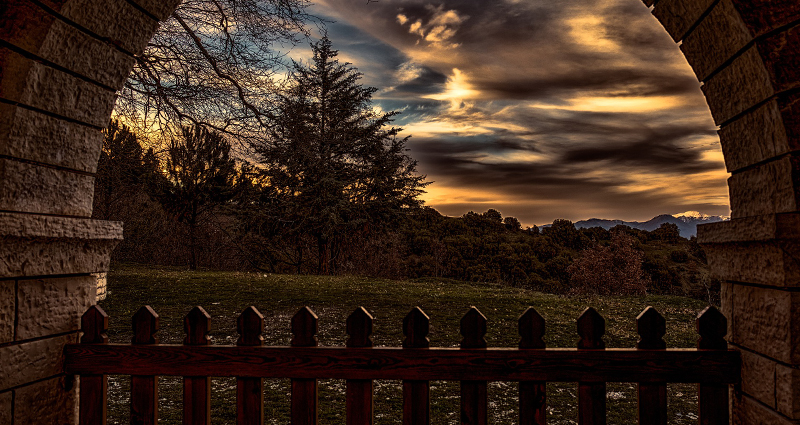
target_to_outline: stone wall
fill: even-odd
[[[108,270],[110,252],[122,237],[122,223],[90,220],[95,172],[102,142],[101,131],[108,121],[118,88],[123,84],[136,58],[157,28],[159,20],[168,16],[178,1],[144,0],[9,0],[0,3],[0,195],[0,425],[55,424],[75,424],[77,417],[77,386],[74,378],[63,373],[62,354],[64,344],[77,341],[80,315],[97,300],[96,273]]]

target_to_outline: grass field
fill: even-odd
[[[266,318],[265,345],[288,345],[290,318],[303,306],[309,306],[319,317],[319,345],[345,345],[345,318],[357,307],[364,306],[375,317],[373,338],[376,346],[400,346],[402,341],[402,319],[413,306],[420,306],[431,318],[430,346],[451,347],[459,344],[458,324],[462,315],[474,304],[488,319],[487,343],[496,347],[515,347],[518,340],[516,319],[529,306],[534,306],[547,322],[546,344],[550,347],[575,347],[578,338],[574,321],[586,306],[592,306],[606,318],[606,345],[610,348],[634,347],[637,340],[635,318],[646,306],[653,305],[667,320],[667,347],[694,347],[697,339],[694,329],[695,315],[707,304],[694,299],[672,296],[624,297],[566,297],[495,285],[433,279],[399,281],[354,277],[307,276],[205,271],[190,272],[179,268],[116,264],[108,275],[108,298],[99,304],[110,316],[110,342],[129,342],[131,337],[130,319],[141,305],[150,305],[160,316],[161,327],[158,334],[162,343],[181,343],[183,338],[182,318],[193,306],[200,305],[212,316],[212,339],[214,344],[234,344],[236,339],[236,318],[247,306],[254,305]],[[402,424],[400,381],[377,381],[375,385],[375,425]],[[548,386],[549,424],[576,424],[576,384],[551,382]],[[432,424],[458,424],[458,382],[433,381],[431,385]],[[516,424],[516,383],[495,382],[489,384],[490,424]],[[634,384],[608,384],[608,424],[635,424],[636,396]],[[344,382],[340,380],[320,381],[320,424],[344,424]],[[670,424],[696,424],[696,386],[669,384]],[[267,380],[265,384],[266,424],[289,424],[289,380]],[[235,379],[212,380],[212,424],[235,424]],[[181,415],[181,379],[163,376],[160,381],[159,410],[162,424],[179,424]],[[128,423],[128,377],[110,377],[109,424]]]

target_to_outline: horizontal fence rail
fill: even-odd
[[[519,425],[544,425],[546,421],[546,382],[578,382],[578,418],[581,425],[606,424],[606,382],[639,382],[639,424],[666,425],[666,383],[698,383],[699,424],[728,424],[728,385],[740,383],[740,352],[728,349],[724,337],[727,329],[726,318],[713,307],[706,308],[697,317],[698,349],[667,349],[663,340],[666,320],[650,306],[636,318],[640,339],[635,349],[606,349],[602,337],[605,332],[605,321],[593,308],[587,308],[576,322],[580,339],[577,348],[547,348],[544,343],[544,319],[531,307],[519,319],[520,341],[517,348],[486,348],[486,318],[473,306],[461,321],[461,348],[429,348],[429,318],[417,307],[403,319],[404,347],[372,347],[372,316],[361,307],[347,318],[348,341],[345,347],[317,347],[317,316],[306,306],[292,318],[292,346],[263,346],[264,317],[253,307],[247,308],[237,321],[239,338],[235,346],[210,345],[210,316],[200,307],[195,307],[184,319],[186,337],[183,345],[157,344],[158,316],[148,305],[134,314],[132,344],[111,344],[105,335],[109,317],[96,305],[83,314],[81,343],[65,346],[65,373],[80,375],[80,424],[105,424],[107,375],[131,375],[131,421],[138,424],[157,424],[158,376],[184,376],[184,424],[210,424],[210,377],[237,377],[237,424],[263,424],[263,378],[288,378],[292,379],[291,424],[317,424],[317,379],[346,379],[347,425],[372,425],[373,379],[403,380],[403,424],[429,425],[429,380],[461,381],[461,423],[480,425],[487,423],[487,381],[519,381]]]

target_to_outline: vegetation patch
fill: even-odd
[[[633,348],[637,340],[635,318],[648,304],[653,306],[667,319],[667,333],[664,338],[669,347],[694,347],[697,339],[694,329],[695,314],[707,305],[695,299],[673,296],[560,296],[500,285],[430,278],[402,281],[343,276],[310,276],[210,271],[187,271],[181,268],[118,264],[113,266],[108,278],[108,297],[99,304],[110,316],[109,338],[111,342],[127,342],[131,339],[130,319],[141,305],[150,305],[160,316],[160,342],[180,344],[183,339],[182,319],[194,305],[202,305],[212,317],[212,340],[214,344],[232,345],[236,339],[236,318],[247,306],[254,305],[266,318],[265,345],[289,345],[290,319],[301,307],[308,305],[319,317],[319,340],[321,346],[344,346],[346,338],[345,318],[360,305],[374,316],[374,341],[376,346],[400,346],[402,341],[402,318],[415,306],[419,306],[431,317],[431,347],[454,347],[460,342],[458,322],[471,305],[476,306],[489,320],[486,339],[490,347],[515,347],[518,341],[516,318],[529,306],[534,306],[547,321],[546,343],[550,347],[574,347],[578,339],[575,321],[586,306],[593,306],[606,320],[606,343],[609,348]],[[375,385],[375,424],[402,424],[402,389],[399,381],[377,381]],[[431,419],[434,424],[459,423],[458,382],[431,382]],[[572,383],[552,383],[548,386],[549,424],[576,424],[576,385]],[[608,419],[610,424],[626,424],[636,422],[636,384],[608,384]],[[496,382],[489,385],[490,424],[516,423],[517,387],[515,383]],[[265,423],[289,424],[289,380],[266,380],[265,385]],[[326,380],[320,382],[320,424],[344,424],[344,381]],[[235,424],[235,379],[212,379],[212,424]],[[670,424],[696,423],[696,385],[669,384]],[[165,424],[180,424],[182,392],[180,377],[165,377],[160,380],[159,397],[160,417]],[[128,377],[111,377],[109,424],[128,422]]]

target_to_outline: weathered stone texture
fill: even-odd
[[[87,217],[91,215],[94,186],[94,178],[89,175],[82,174],[0,158],[0,180],[3,184],[0,188],[0,210],[17,211]]]
[[[789,419],[782,415],[770,409],[744,394],[736,399],[733,405],[732,420],[733,425],[798,425],[800,422]]]
[[[64,391],[70,384],[66,382],[69,378],[62,376],[56,378],[23,387],[15,391],[15,405],[14,416],[15,424],[55,425],[76,424],[79,406],[77,400],[77,391],[74,387],[68,391]]]
[[[739,114],[754,106],[775,94],[769,75],[756,48],[751,47],[729,65],[722,69],[705,83],[702,88],[715,121],[717,125],[722,125]]]
[[[42,276],[44,275],[90,273],[108,270],[111,251],[122,238],[122,223],[87,219],[34,216],[22,214],[0,213],[0,277]]]
[[[11,391],[9,391],[4,393],[0,393],[0,425],[12,425],[13,404],[13,396]]]
[[[180,2],[182,0],[135,0],[134,2],[154,16],[163,21],[167,19]]]
[[[140,54],[158,27],[158,21],[149,17],[124,0],[108,0],[104,1],[82,0],[72,0],[65,3],[59,8],[62,15],[102,37],[107,38],[110,42],[135,55]],[[167,4],[174,3],[174,0],[170,0]],[[53,1],[44,1],[45,4]]]
[[[777,28],[792,23],[800,18],[800,4],[795,0],[733,0],[733,1],[742,18],[754,36],[758,36]]]
[[[38,47],[46,36],[50,27],[55,20],[55,17],[28,0],[19,0],[11,2],[4,2],[3,17],[6,19],[0,20],[0,39],[4,40],[21,48],[32,52],[38,50]]]
[[[782,287],[795,287],[800,286],[800,241],[791,242],[785,241],[777,241],[773,242],[735,243],[705,246],[709,266],[715,276],[721,279]]]
[[[797,160],[792,157],[785,157],[733,175],[728,180],[731,208],[731,218],[738,218],[796,211],[798,207],[796,189],[794,180],[795,170]]]
[[[55,376],[63,372],[63,349],[65,344],[72,343],[77,343],[77,334],[70,334],[57,337],[19,344],[0,347],[0,356],[3,360],[0,364],[0,391],[35,381]]]
[[[776,405],[776,396],[775,392],[776,378],[776,362],[745,350],[741,350],[742,362],[742,375],[741,390],[746,394],[775,409]]]
[[[792,419],[800,419],[800,370],[777,364],[776,367],[776,384],[775,393],[778,411]]]
[[[689,34],[684,38],[681,48],[687,60],[692,67],[700,81],[704,80],[714,71],[752,40],[748,27],[743,23],[731,0],[723,0],[715,6],[707,17]]]
[[[776,92],[780,92],[800,87],[800,25],[799,25],[758,41],[757,46],[773,82],[773,87]]]
[[[13,280],[8,280],[6,281],[0,281],[0,344],[10,342],[14,340],[14,322],[16,305],[15,304],[15,288],[16,282]]]
[[[60,333],[80,330],[80,317],[95,301],[96,296],[95,291],[96,280],[92,275],[72,277],[25,280],[19,280],[17,300],[18,315],[16,333],[16,340],[25,340]]]
[[[115,102],[115,91],[107,90],[66,73],[33,61],[7,49],[0,47],[0,64],[10,68],[0,73],[0,97],[98,127],[105,127]],[[4,78],[8,74],[10,78]]]
[[[800,312],[795,307],[800,301],[800,294],[774,289],[738,285],[734,286],[732,316],[733,324],[731,337],[731,342],[786,363],[791,363],[800,360],[800,347],[797,343],[800,339]]]
[[[685,36],[687,32],[713,4],[715,0],[660,0],[655,6],[652,12],[654,16],[658,19],[670,35],[675,41],[679,41]]]
[[[732,341],[733,329],[732,331],[733,321],[733,295],[735,283],[727,281],[722,281],[720,286],[721,312],[727,319],[727,329],[726,338],[728,341]]]
[[[54,63],[93,80],[116,89],[122,86],[135,62],[134,58],[105,43],[82,32],[60,20],[56,20],[51,27],[38,52],[39,56]]]
[[[47,115],[12,105],[0,104],[0,155],[8,156],[91,173],[96,171],[103,136],[101,131],[90,127],[57,119]]]
[[[726,165],[728,171],[733,172],[746,167],[789,152],[789,141],[779,105],[776,100],[772,100],[759,108],[743,116],[720,129],[719,134]]]
[[[697,241],[702,244],[707,244],[737,242],[768,241],[779,239],[785,239],[789,240],[800,239],[800,213],[790,212],[791,213],[773,214],[738,218],[726,221],[698,225]]]

